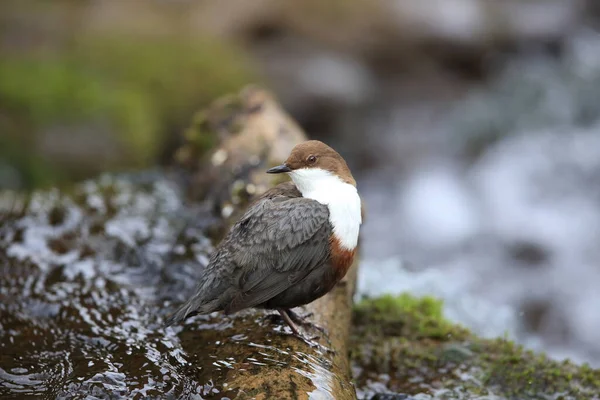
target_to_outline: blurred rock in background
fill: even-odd
[[[414,0],[288,1],[274,0],[184,1],[47,1],[16,0],[0,2],[0,187],[28,188],[73,181],[108,170],[140,168],[167,163],[194,111],[215,97],[254,81],[269,86],[312,137],[323,139],[342,152],[357,175],[370,218],[363,230],[364,244],[361,293],[408,290],[444,297],[449,315],[490,337],[508,332],[529,345],[558,357],[567,356],[600,364],[600,346],[594,338],[600,327],[598,288],[600,277],[598,184],[600,180],[600,35],[600,8],[595,0]]]

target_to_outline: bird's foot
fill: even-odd
[[[336,351],[324,346],[317,342],[318,339],[320,339],[320,336],[313,336],[307,337],[304,335],[300,334],[292,333],[292,335],[302,341],[310,347],[314,349],[316,349],[329,354],[335,355]]]
[[[324,334],[327,334],[326,329],[306,319],[311,317],[315,314],[311,312],[301,315],[291,310],[286,310],[291,320],[297,324],[301,325],[305,327],[311,327],[319,331]]]
[[[292,320],[292,318],[290,315],[291,311],[289,310],[279,309],[278,311],[283,319],[288,325],[292,331],[293,336],[294,336],[301,340],[308,345],[313,348],[317,348],[325,351],[331,353],[335,353],[335,351],[329,349],[316,342],[321,336],[315,336],[307,337],[300,332],[298,328]],[[309,322],[301,321],[301,325],[306,323],[315,326]]]
[[[311,347],[318,347],[320,343],[316,342],[320,337],[318,336],[308,336],[298,333],[299,334],[293,333],[292,334],[293,336],[299,339]]]
[[[302,325],[304,327],[311,327],[319,331],[324,334],[327,334],[324,328],[305,319],[315,315],[311,312],[303,315],[300,315],[288,309],[284,310],[285,311],[289,317],[289,320],[291,320],[292,324]],[[281,312],[278,314],[268,314],[263,317],[264,319],[269,321],[272,323],[279,323],[283,322],[291,326]]]

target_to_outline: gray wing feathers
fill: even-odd
[[[328,207],[309,198],[277,196],[270,198],[264,198],[255,203],[231,229],[229,233],[212,256],[195,294],[172,316],[168,319],[167,324],[182,320],[191,315],[221,310],[230,313],[262,304],[303,279],[310,271],[324,263],[329,258],[329,238],[331,234]]]
[[[232,239],[236,239],[236,250],[233,254],[233,261],[242,268],[238,283],[240,291],[226,308],[225,312],[234,312],[243,308],[256,306],[270,299],[301,280],[313,269],[326,261],[329,255],[329,237],[331,233],[328,208],[313,200],[302,198],[294,198],[282,202],[265,200],[253,207],[232,231]]]
[[[277,199],[272,200],[268,199],[262,200],[249,210],[232,229],[231,238],[236,240],[239,247],[245,247],[249,250],[256,250],[260,253],[260,248],[255,246],[267,243],[273,244],[277,250],[295,247],[305,242],[328,222],[329,214],[328,207],[311,199],[301,198],[292,198],[284,201]]]

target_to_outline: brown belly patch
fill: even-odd
[[[351,266],[353,262],[356,251],[356,248],[349,250],[342,247],[338,239],[333,235],[332,235],[330,239],[331,253],[331,264],[334,270],[334,274],[336,283],[340,281],[344,277]]]

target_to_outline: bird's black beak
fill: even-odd
[[[265,172],[268,173],[275,174],[278,173],[282,173],[291,172],[291,169],[285,164],[281,164],[281,165],[271,168]]]

